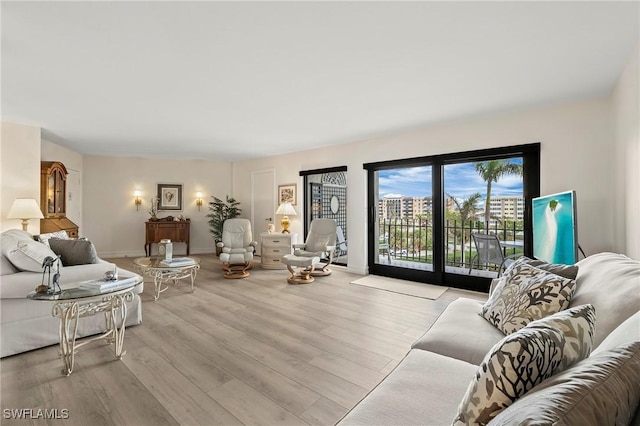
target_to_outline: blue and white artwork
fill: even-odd
[[[567,264],[574,264],[577,260],[577,237],[575,191],[569,191],[533,199],[533,231],[534,257],[550,263]]]

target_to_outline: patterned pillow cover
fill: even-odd
[[[581,305],[532,322],[527,326],[501,340],[488,352],[471,382],[459,406],[457,415],[453,422],[453,426],[470,425],[486,425],[499,413],[536,385],[587,357],[591,352],[595,327],[595,308],[591,305]]]
[[[545,262],[540,260],[527,258],[525,256],[524,262],[530,265],[554,274],[567,278],[575,280],[579,271],[579,267],[576,265],[554,264]]]
[[[44,244],[50,248],[49,239],[53,238],[64,239],[70,239],[66,231],[56,231],[56,232],[40,234],[34,237],[38,241]]]
[[[632,341],[613,348],[596,353],[559,374],[555,375],[537,386],[494,418],[493,422],[497,425],[622,425],[639,424],[632,421],[640,396],[640,341]]]
[[[504,273],[516,266],[524,263],[557,275],[561,276],[565,278],[576,279],[579,269],[578,265],[569,265],[548,263],[544,261],[527,257],[523,255],[518,258],[505,269]]]
[[[520,258],[509,267],[496,285],[492,293],[480,312],[481,316],[506,334],[512,333],[527,325],[531,321],[543,318],[567,308],[575,290],[576,284],[575,280],[562,277],[530,265],[526,263],[527,258]]]

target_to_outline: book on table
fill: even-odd
[[[99,279],[89,280],[80,282],[78,286],[79,289],[90,290],[97,290],[101,291],[114,290],[127,287],[138,282],[139,278],[136,276],[132,276],[130,277],[120,277],[120,279],[114,280],[108,280],[103,278]]]
[[[173,266],[173,267],[177,266],[181,266],[194,265],[195,261],[191,258],[187,257],[177,257],[179,258],[174,258],[169,260],[165,259],[160,262],[161,265],[166,266]]]

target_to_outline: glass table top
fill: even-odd
[[[137,258],[133,261],[136,265],[144,269],[177,269],[191,267],[199,265],[200,261],[199,257],[188,256],[190,257],[174,257],[171,263],[166,262],[164,258],[155,256],[157,257],[145,257]]]
[[[130,290],[142,282],[142,277],[136,275],[136,276],[121,277],[120,280],[127,280],[127,283],[110,289],[102,289],[96,288],[95,289],[81,288],[77,286],[81,283],[69,284],[60,291],[52,293],[38,293],[34,291],[27,294],[26,297],[33,300],[56,301],[68,300],[86,298],[106,295],[129,291]]]

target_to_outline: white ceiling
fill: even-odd
[[[41,126],[45,138],[84,154],[235,161],[337,144],[413,129],[448,120],[609,94],[639,39],[639,2],[232,2],[1,2],[2,42],[2,120]]]

